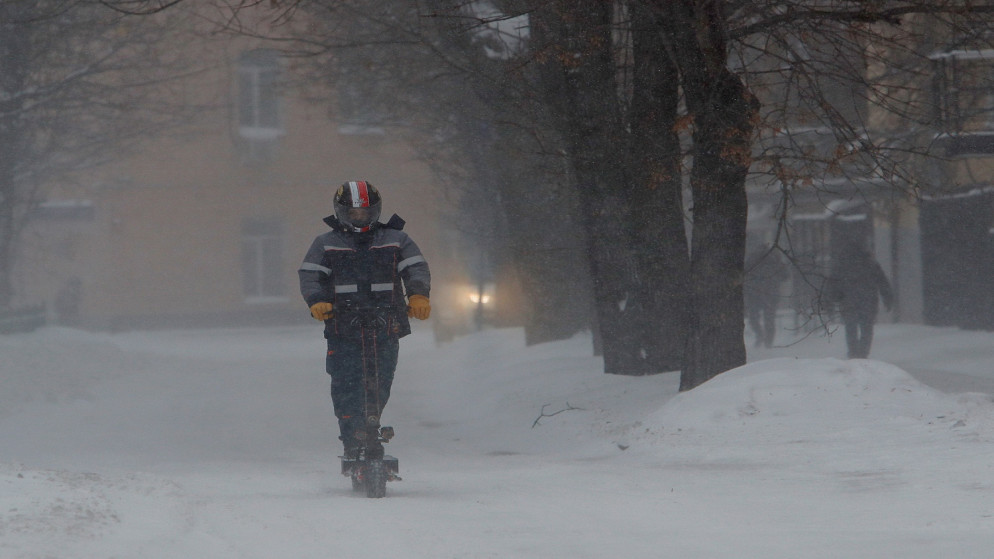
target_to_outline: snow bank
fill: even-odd
[[[929,460],[938,470],[946,451],[960,441],[994,441],[994,407],[990,394],[947,394],[923,384],[898,367],[880,361],[825,359],[781,359],[760,361],[729,371],[690,391],[679,394],[633,426],[622,444],[634,446],[633,451],[689,463],[767,463],[786,460],[810,463],[813,468],[847,468],[841,463],[864,461],[889,464],[892,468],[905,469],[907,460]]]

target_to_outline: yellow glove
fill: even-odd
[[[316,320],[323,321],[332,318],[332,304],[328,302],[318,302],[311,306],[310,310],[312,317]]]
[[[431,308],[428,297],[416,294],[409,297],[408,312],[408,317],[412,317],[421,320],[429,319]]]

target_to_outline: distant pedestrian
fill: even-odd
[[[873,329],[878,315],[879,299],[883,300],[885,308],[889,311],[893,304],[893,293],[889,282],[881,267],[866,249],[853,242],[849,242],[843,247],[833,263],[826,294],[829,303],[837,305],[844,325],[849,358],[865,358],[869,356],[873,335]]]
[[[787,278],[787,268],[779,254],[766,247],[762,247],[751,252],[747,257],[745,265],[744,298],[746,319],[755,336],[755,347],[772,347],[776,333],[776,316],[780,300],[781,285]]]
[[[68,279],[63,287],[57,295],[55,303],[55,309],[58,319],[59,325],[74,327],[79,325],[79,312],[80,302],[82,295],[82,283],[80,279],[74,276]]]

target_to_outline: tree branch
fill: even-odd
[[[566,404],[566,408],[560,410],[549,414],[545,413],[545,409],[551,404],[544,404],[541,409],[539,418],[538,416],[533,423],[532,428],[533,428],[539,425],[541,419],[547,417],[552,417],[566,411],[577,410],[583,410],[583,408],[573,407],[567,400]]]

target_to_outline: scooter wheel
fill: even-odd
[[[368,498],[381,498],[385,497],[386,489],[386,485],[389,475],[386,466],[382,460],[375,459],[368,462],[365,472],[364,478],[366,493]]]

